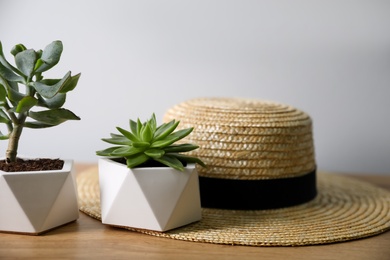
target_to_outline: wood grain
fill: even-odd
[[[291,247],[262,247],[232,246],[180,241],[150,236],[121,229],[104,226],[98,221],[80,213],[80,217],[77,221],[39,236],[34,236],[0,233],[0,259],[42,258],[53,259],[142,259],[200,259],[204,260],[211,259],[292,259],[357,259],[390,260],[390,232],[369,238],[352,241],[348,242],[317,246]],[[390,190],[390,176],[352,175],[356,177]],[[91,166],[86,164],[77,164],[77,170],[82,171]]]

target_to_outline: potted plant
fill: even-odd
[[[174,132],[180,122],[173,120],[157,127],[155,114],[143,123],[139,119],[136,121],[130,120],[130,131],[117,127],[119,134],[111,134],[111,137],[102,140],[115,146],[96,152],[98,156],[103,156],[99,160],[99,176],[101,203],[101,215],[103,223],[116,226],[121,226],[158,231],[165,231],[197,221],[201,219],[201,212],[198,176],[195,166],[196,162],[205,168],[204,162],[197,158],[182,154],[199,148],[192,144],[175,144],[180,140],[191,133],[193,128],[184,129]]]
[[[31,128],[38,129],[56,126],[68,120],[79,120],[80,118],[70,111],[62,107],[65,102],[67,93],[75,88],[78,82],[80,74],[72,76],[70,71],[66,73],[64,77],[59,79],[44,78],[43,73],[49,70],[59,62],[63,49],[62,41],[54,41],[41,50],[28,49],[21,43],[12,48],[11,53],[14,57],[16,66],[11,65],[4,56],[2,46],[0,41],[0,123],[5,125],[7,133],[0,132],[0,140],[8,140],[8,146],[5,157],[0,163],[0,231],[33,234],[38,234],[76,220],[78,216],[78,208],[75,178],[73,168],[73,161],[53,158],[18,158],[18,148],[21,135],[24,128]]]

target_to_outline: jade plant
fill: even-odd
[[[62,107],[66,100],[66,94],[75,88],[79,80],[80,74],[72,76],[70,71],[66,73],[63,77],[58,79],[48,78],[44,78],[43,73],[55,66],[59,62],[63,49],[63,45],[61,41],[54,41],[41,50],[28,49],[22,44],[17,44],[11,49],[11,53],[14,57],[16,67],[8,62],[4,55],[1,41],[0,44],[0,123],[6,124],[7,133],[0,132],[0,140],[8,140],[8,147],[6,151],[6,162],[15,162],[17,158],[18,145],[22,132],[25,127],[38,129],[56,126],[68,120],[79,120],[80,118],[70,111]]]
[[[173,120],[167,123],[157,126],[155,114],[153,114],[151,118],[142,123],[138,117],[138,121],[129,120],[130,130],[126,130],[120,127],[115,128],[120,132],[117,134],[111,133],[111,137],[102,139],[103,141],[115,145],[104,150],[97,151],[96,155],[114,159],[121,159],[125,161],[128,168],[132,168],[153,165],[164,165],[182,171],[187,163],[197,163],[205,168],[205,164],[198,158],[182,154],[199,148],[197,145],[185,143],[177,144],[175,143],[187,136],[192,132],[193,128],[189,128],[175,131],[180,121]]]

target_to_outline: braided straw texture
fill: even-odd
[[[198,98],[183,102],[169,109],[164,116],[164,122],[168,122],[174,119],[180,121],[179,129],[194,127],[193,133],[181,141],[197,144],[200,148],[189,153],[203,160],[209,168],[197,167],[199,175],[205,177],[236,179],[268,179],[293,177],[305,174],[315,169],[315,158],[312,131],[312,121],[307,114],[290,106],[267,101],[235,98]]]
[[[325,173],[318,173],[318,185],[319,193],[313,201],[297,206],[273,210],[243,211],[208,209],[202,209],[202,220],[198,222],[164,233],[127,227],[122,228],[155,236],[187,241],[234,245],[261,246],[296,246],[322,244],[352,240],[378,234],[390,229],[390,193],[385,190],[364,182],[349,178]],[[99,220],[101,219],[98,171],[97,166],[79,174],[77,179],[80,206],[80,210],[90,216]]]

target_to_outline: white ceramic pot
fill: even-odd
[[[166,231],[172,229],[197,221],[201,219],[201,211],[199,187],[198,174],[194,164],[187,165],[184,172],[167,167],[136,168],[130,169],[125,165],[103,157],[99,161],[99,178],[101,197],[102,223],[112,225],[121,226],[158,231]]]
[[[64,165],[62,170],[19,172],[8,172],[0,171],[0,231],[5,232],[11,232],[31,234],[39,234],[57,227],[77,220],[79,216],[77,190],[75,175],[72,160],[64,160]]]

